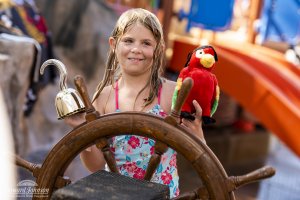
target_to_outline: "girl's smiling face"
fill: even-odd
[[[123,74],[124,73],[133,76],[141,75],[142,74],[149,73],[153,63],[153,57],[154,53],[157,43],[151,31],[141,24],[137,23],[131,26],[124,34],[118,41],[115,46],[115,42],[114,38],[110,40],[110,44],[117,47],[115,49],[117,58]]]

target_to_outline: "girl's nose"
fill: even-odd
[[[131,50],[132,53],[141,53],[141,50],[137,47],[133,47]]]

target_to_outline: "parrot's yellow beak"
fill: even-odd
[[[201,63],[203,67],[207,68],[211,68],[215,62],[214,56],[213,56],[210,54],[204,54],[200,60],[200,64]]]

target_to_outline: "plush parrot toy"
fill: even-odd
[[[212,72],[213,67],[214,69],[216,61],[218,60],[216,52],[212,46],[201,46],[189,53],[185,67],[181,71],[177,80],[177,85],[174,92],[172,102],[173,107],[176,101],[179,90],[184,79],[188,77],[192,78],[193,82],[193,86],[187,98],[182,107],[181,113],[181,117],[193,120],[196,118],[192,114],[196,112],[194,107],[192,101],[195,100],[199,103],[202,109],[202,119],[204,124],[208,124],[215,123],[215,121],[212,117],[216,110],[218,105],[219,97],[220,92],[216,76]]]

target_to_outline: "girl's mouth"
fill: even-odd
[[[129,60],[134,61],[142,61],[144,59],[134,58],[128,58]]]

